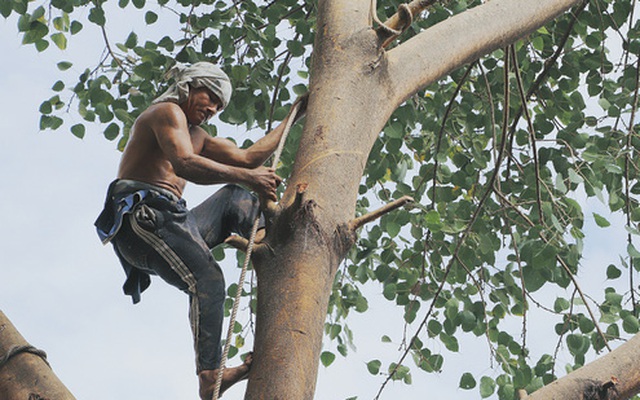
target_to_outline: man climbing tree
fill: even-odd
[[[246,399],[313,399],[320,359],[327,366],[334,358],[332,343],[323,343],[324,334],[336,341],[337,352],[346,355],[352,336],[345,321],[352,311],[365,312],[369,303],[360,289],[366,285],[399,307],[405,327],[382,337],[383,341],[401,349],[397,361],[373,359],[366,364],[367,371],[382,382],[378,398],[390,380],[412,382],[411,371],[440,372],[457,366],[444,363],[452,353],[465,352],[462,339],[484,342],[495,367],[466,371],[468,356],[458,370],[460,390],[479,390],[481,398],[586,398],[585,393],[628,398],[640,390],[637,358],[640,323],[637,279],[640,262],[637,240],[639,178],[637,109],[640,96],[640,37],[635,0],[453,0],[449,1],[293,0],[213,0],[160,3],[164,16],[145,6],[145,0],[119,1],[117,7],[144,9],[146,24],[179,15],[180,30],[156,40],[137,30],[114,45],[108,38],[111,17],[104,1],[89,3],[88,21],[102,29],[107,62],[80,73],[71,93],[82,117],[106,124],[104,135],[124,149],[134,118],[150,105],[164,71],[176,61],[193,63],[210,58],[227,65],[237,93],[220,117],[225,122],[263,128],[285,118],[292,95],[310,90],[309,106],[304,128],[294,133],[295,145],[284,154],[280,175],[289,177],[281,201],[275,206],[265,200],[266,236],[256,247],[253,259],[258,285],[247,290],[251,297],[254,352]],[[44,51],[51,41],[61,48],[84,26],[70,17],[80,6],[70,1],[56,0],[49,9],[19,0],[0,2],[2,15],[21,14],[18,26],[27,42]],[[584,260],[585,214],[575,198],[582,194],[600,199],[607,209],[624,216],[620,231],[629,233],[619,261],[603,269]],[[42,129],[62,127],[64,104],[59,94],[42,103]],[[587,274],[612,283],[592,297],[585,293],[580,281]],[[532,345],[531,335],[541,331],[558,339],[542,352]],[[409,198],[415,199],[413,208],[386,213]],[[74,136],[85,136],[85,121],[69,127]],[[608,219],[592,214],[597,227],[607,227]],[[139,233],[150,222],[142,212]],[[61,14],[48,25],[47,12]],[[547,313],[531,327],[536,312]],[[379,225],[361,228],[380,216]]]
[[[203,400],[211,399],[221,360],[220,341],[224,314],[225,284],[222,271],[211,254],[211,249],[220,244],[233,233],[248,237],[259,212],[258,199],[239,186],[227,185],[191,211],[187,209],[182,194],[187,181],[202,184],[232,183],[248,186],[265,199],[275,200],[277,187],[281,181],[274,169],[261,166],[278,146],[285,124],[281,125],[246,149],[240,149],[230,140],[210,136],[199,126],[229,104],[232,88],[228,77],[219,67],[207,62],[199,62],[189,68],[175,68],[175,82],[138,117],[122,157],[117,178],[109,187],[104,209],[96,222],[98,233],[104,244],[111,242],[127,276],[123,292],[132,296],[134,304],[140,301],[140,295],[150,284],[149,274],[156,275],[189,295],[190,305],[189,315],[195,344],[197,370],[200,384],[200,395]],[[250,354],[241,366],[223,370],[220,393],[247,376],[251,363]]]

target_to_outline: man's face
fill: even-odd
[[[222,101],[211,91],[204,87],[195,88],[191,87],[189,91],[189,97],[182,107],[190,124],[195,126],[200,125],[216,114],[222,107]]]

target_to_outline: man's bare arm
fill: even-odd
[[[273,130],[249,147],[245,149],[238,148],[236,144],[230,140],[224,138],[212,137],[204,132],[206,137],[201,154],[210,159],[230,165],[246,168],[255,168],[263,164],[277,148],[284,132],[284,129],[288,121],[292,116],[290,111],[286,118]],[[295,122],[303,116],[306,110],[307,100],[307,96],[304,96],[295,101],[300,103],[300,107],[295,117]]]
[[[273,170],[265,167],[253,168],[244,168],[234,165],[230,165],[220,161],[216,161],[195,153],[192,142],[187,121],[181,109],[171,103],[167,103],[160,109],[156,110],[155,115],[149,119],[151,128],[163,153],[171,164],[176,175],[194,183],[202,184],[237,183],[246,185],[261,194],[271,198],[275,198],[275,190],[280,181]]]

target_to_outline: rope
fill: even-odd
[[[394,29],[388,26],[383,22],[379,18],[377,12],[377,0],[371,0],[370,9],[370,14],[372,19],[380,28],[388,33],[393,36],[398,36],[402,34],[413,22],[413,15],[408,5],[404,3],[400,4],[398,9],[398,13],[403,14],[408,21],[399,29]]]
[[[10,359],[19,354],[26,353],[30,353],[41,357],[44,362],[50,367],[50,366],[47,360],[47,356],[45,352],[34,347],[30,345],[17,345],[10,348],[6,354],[0,358],[0,369],[6,365],[10,360]]]
[[[247,248],[244,262],[239,279],[236,292],[224,349],[213,395],[212,400],[218,400],[220,394],[220,390],[222,382],[222,378],[229,352],[230,346],[239,306],[242,289],[255,242],[255,238],[259,225],[260,218],[259,214],[254,223]],[[293,108],[286,124],[273,158],[272,168],[276,168],[283,150],[286,139],[300,107],[300,102],[294,104]]]

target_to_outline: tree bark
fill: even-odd
[[[49,400],[75,400],[75,398],[61,382],[53,372],[49,365],[39,356],[31,353],[20,353],[8,359],[4,365],[0,367],[0,399],[19,399],[30,400],[34,399]],[[13,348],[17,346],[30,346],[11,323],[4,313],[0,310],[0,358],[4,357]]]

